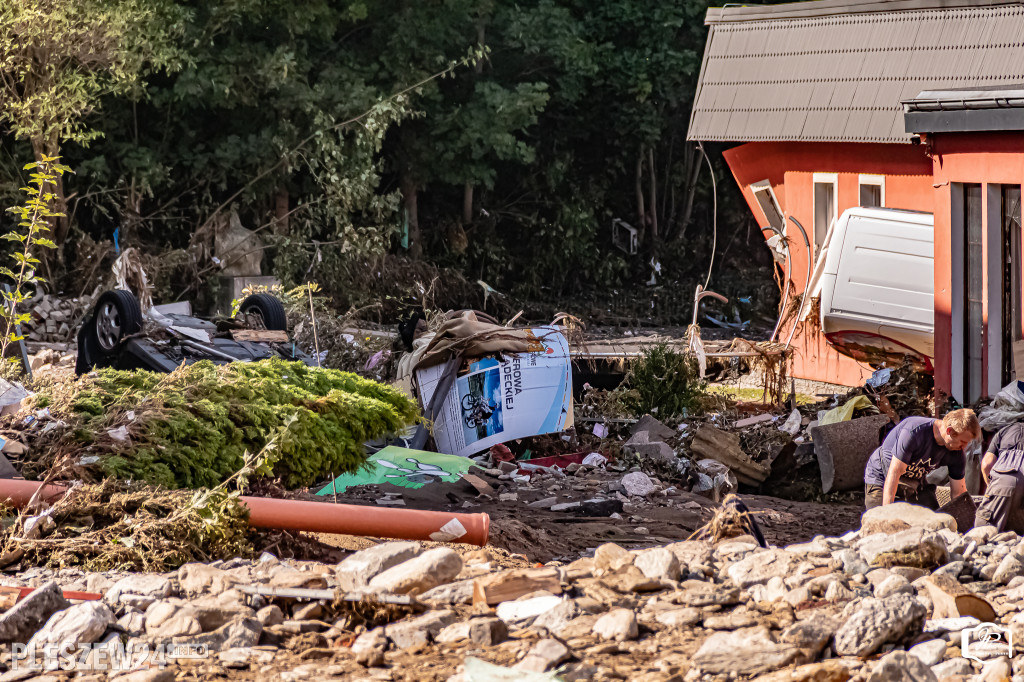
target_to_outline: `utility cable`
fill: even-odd
[[[706,290],[709,284],[714,262],[714,258],[717,245],[717,191],[716,180],[713,168],[709,158],[704,149],[702,142],[698,142],[697,146],[700,150],[709,168],[713,190],[713,242],[707,277],[704,284]]]

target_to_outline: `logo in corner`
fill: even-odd
[[[961,632],[961,653],[962,657],[980,662],[1001,656],[1014,657],[1012,634],[1009,629],[992,623],[983,623],[974,627],[966,629]]]

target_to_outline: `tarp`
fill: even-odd
[[[417,489],[433,481],[455,482],[475,463],[468,458],[389,446],[368,458],[368,466],[355,473],[342,475],[316,493],[318,495],[330,495],[358,485],[390,483],[401,487]]]
[[[548,326],[518,330],[528,342],[528,352],[472,360],[465,363],[444,400],[433,426],[433,435],[439,451],[460,456],[469,456],[510,440],[563,431],[573,425],[571,368],[568,342],[558,327]],[[434,365],[415,370],[421,404],[429,405],[445,370],[444,365]]]

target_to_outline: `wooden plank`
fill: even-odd
[[[232,338],[236,341],[263,342],[264,343],[286,343],[290,340],[287,332],[280,330],[237,329],[231,331]]]
[[[973,616],[983,622],[994,622],[997,614],[987,600],[973,593],[950,576],[942,575],[932,575],[924,578],[924,583],[933,605],[932,619],[953,618],[964,616]]]
[[[727,466],[734,472],[738,481],[748,485],[757,485],[767,478],[769,471],[767,467],[752,460],[740,447],[738,435],[720,430],[714,427],[706,425],[697,430],[691,445],[691,451],[703,458],[707,458],[715,460]]]
[[[556,595],[562,592],[558,570],[554,568],[533,568],[531,569],[514,569],[477,578],[474,582],[473,597],[473,604],[484,604],[491,605],[513,600],[536,591],[546,591]]]

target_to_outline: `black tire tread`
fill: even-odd
[[[244,314],[254,307],[262,316],[266,330],[287,331],[287,318],[284,307],[280,300],[271,294],[261,293],[251,295],[244,299],[239,309]]]

